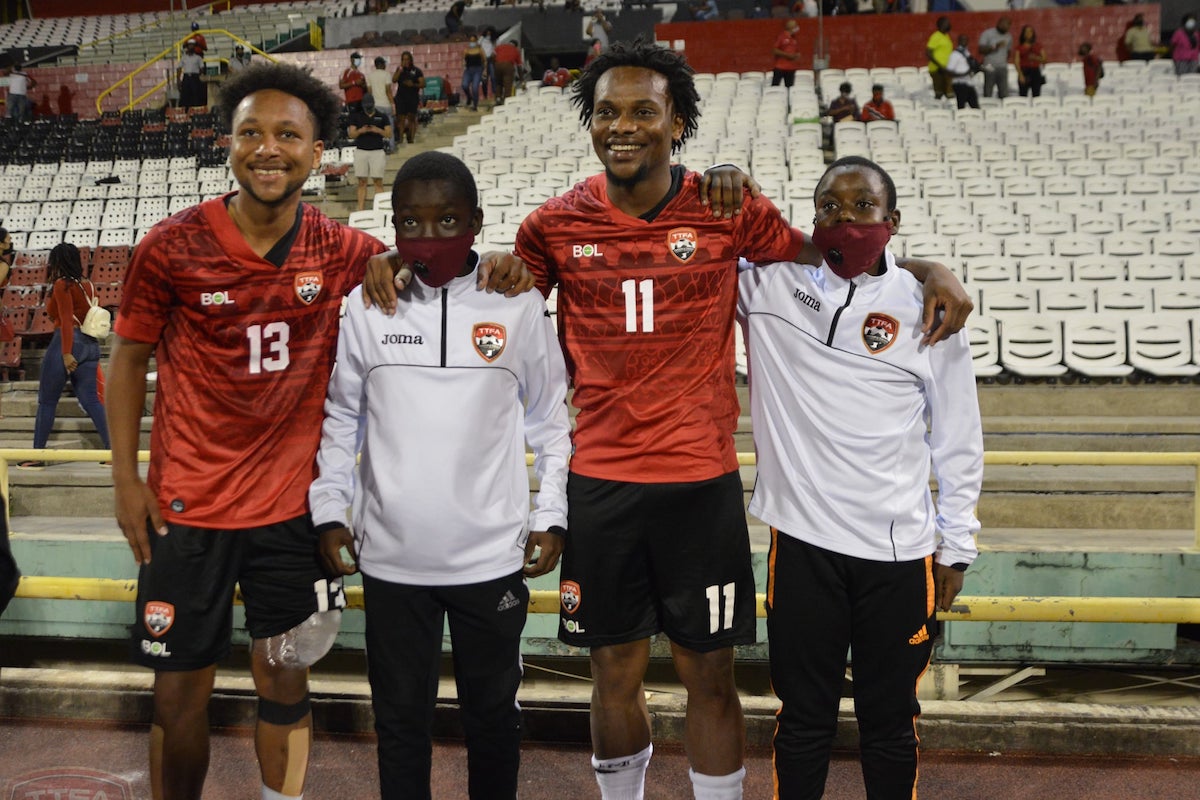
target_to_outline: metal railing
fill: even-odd
[[[960,621],[1089,622],[1158,623],[1200,623],[1200,598],[1154,597],[1047,597],[960,596],[949,612],[939,612],[938,619]],[[1195,467],[1194,496],[1193,547],[1200,552],[1200,452],[1137,453],[1133,452],[1052,452],[997,451],[985,453],[985,464],[1025,466],[1037,464],[1133,466],[1190,466]],[[136,598],[136,580],[28,576],[23,577],[16,596],[33,599],[132,601]],[[64,450],[0,449],[0,490],[7,503],[9,462],[22,460],[103,462],[111,459],[110,450]],[[556,613],[560,603],[557,591],[539,590],[531,592],[530,613]],[[350,608],[362,608],[362,590],[358,587],[346,588]],[[741,466],[754,466],[754,453],[738,453],[738,461]],[[757,596],[758,617],[765,616],[764,595]],[[139,451],[139,461],[149,461],[149,451]]]

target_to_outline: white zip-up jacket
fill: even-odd
[[[757,456],[757,479],[749,511],[781,532],[828,550],[863,559],[886,561],[918,560],[935,553],[940,564],[970,563],[978,553],[972,535],[980,529],[974,513],[982,482],[983,444],[975,381],[966,330],[932,347],[921,346],[922,292],[920,284],[887,253],[885,272],[878,276],[862,275],[848,281],[826,269],[785,262],[739,273],[739,317],[745,326],[750,368],[752,419]],[[936,508],[929,487],[930,463],[939,484]]]
[[[567,526],[566,479],[571,448],[566,373],[557,337],[541,296],[534,291],[514,298],[476,290],[474,272],[435,290],[416,280],[399,299],[394,317],[363,305],[360,286],[349,296],[339,335],[336,364],[329,385],[315,481],[309,495],[314,524],[344,523],[351,507],[360,568],[374,578],[413,585],[453,585],[477,583],[511,574],[522,568],[528,531]],[[531,446],[540,487],[531,509],[525,441]],[[361,464],[356,474],[355,459],[361,451]]]

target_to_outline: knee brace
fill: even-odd
[[[252,648],[261,654],[271,666],[292,669],[306,669],[314,664],[331,649],[339,629],[341,613],[340,609],[315,612],[308,618],[290,630],[265,639],[254,639]]]

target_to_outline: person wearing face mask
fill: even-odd
[[[391,316],[362,304],[355,289],[342,319],[310,503],[323,561],[332,574],[363,573],[369,678],[376,723],[381,798],[430,797],[431,737],[444,618],[448,618],[468,756],[469,797],[513,800],[517,796],[521,715],[515,699],[522,674],[519,647],[529,596],[526,579],[547,573],[556,566],[565,538],[567,465],[571,450],[564,359],[542,297],[531,292],[512,299],[476,290],[474,239],[483,224],[476,186],[468,168],[455,156],[427,151],[405,162],[396,176],[391,195],[397,248],[418,275]],[[532,450],[540,487],[530,510],[526,442]]]
[[[374,95],[368,93],[363,95],[359,110],[350,112],[347,129],[348,136],[355,141],[354,171],[357,181],[357,210],[364,210],[367,198],[367,182],[373,180],[376,195],[383,191],[383,177],[386,164],[385,143],[391,127],[388,117],[377,109]]]
[[[1180,26],[1171,37],[1170,43],[1176,75],[1191,74],[1197,72],[1198,64],[1200,60],[1200,37],[1197,33],[1197,19],[1195,14],[1189,13],[1183,17]]]
[[[814,242],[825,258],[820,268],[789,262],[739,272],[739,313],[749,352],[757,477],[749,511],[772,527],[766,607],[772,685],[782,704],[773,746],[778,798],[821,798],[836,728],[848,652],[852,653],[853,691],[867,797],[915,798],[917,774],[916,685],[928,664],[936,631],[935,609],[948,609],[963,585],[964,572],[976,556],[974,509],[981,489],[983,445],[972,360],[965,330],[932,348],[920,345],[921,289],[910,274],[898,268],[886,245],[901,221],[893,181],[878,165],[857,156],[834,161],[817,185]],[[936,505],[929,492],[930,463],[939,485]]]
[[[485,55],[476,35],[472,34],[467,48],[464,52],[464,71],[462,83],[466,104],[474,111],[478,111],[478,106],[485,62]]]
[[[351,56],[351,66],[344,71],[339,81],[339,87],[343,90],[347,110],[352,113],[361,110],[362,99],[367,90],[366,77],[360,70],[363,60],[360,53],[354,52]]]

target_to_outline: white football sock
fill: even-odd
[[[695,800],[743,800],[743,779],[745,775],[745,767],[731,774],[720,776],[711,776],[698,773],[693,770],[689,770],[689,775],[692,782]]]
[[[303,794],[296,797],[285,795],[268,787],[264,783],[262,786],[262,800],[302,800]]]
[[[593,755],[592,764],[597,782],[600,788],[602,800],[643,800],[646,770],[653,751],[652,744],[638,753],[629,756],[600,760]]]

